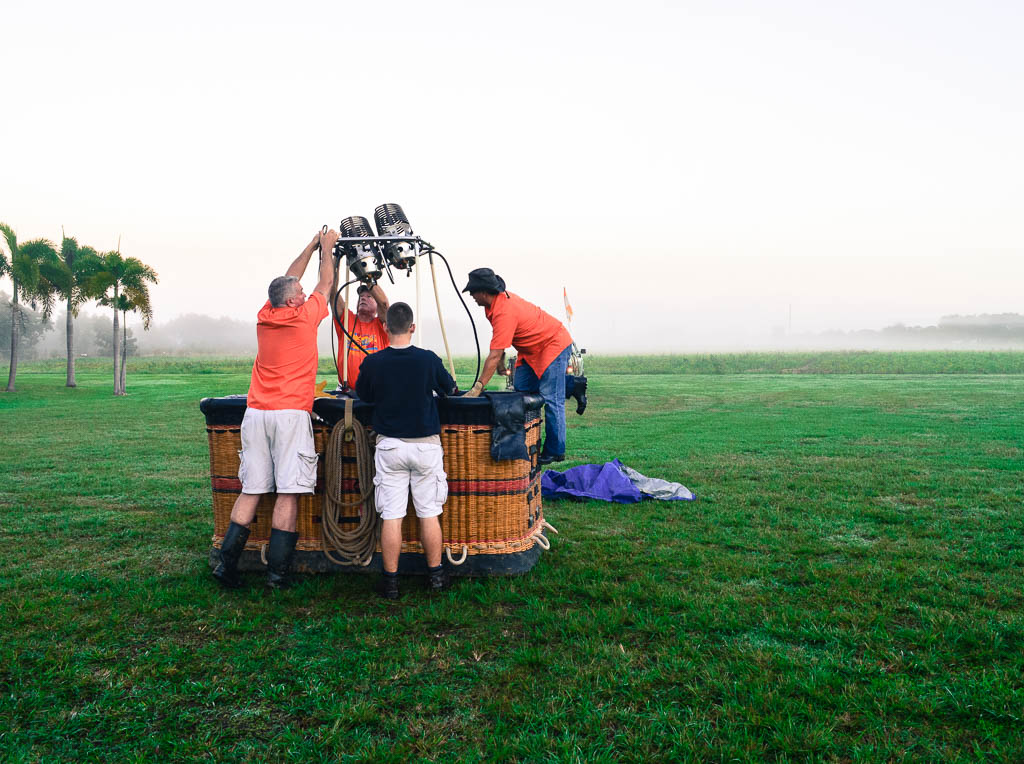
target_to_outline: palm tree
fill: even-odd
[[[45,268],[43,273],[56,288],[61,297],[66,300],[66,309],[67,387],[76,387],[75,372],[74,329],[73,319],[77,317],[79,306],[93,296],[87,292],[86,287],[91,277],[100,267],[99,256],[93,248],[85,246],[80,247],[76,239],[62,234],[62,245],[58,260],[53,267]]]
[[[120,387],[122,395],[126,393],[127,334],[127,312],[140,312],[143,318],[143,327],[145,331],[150,328],[152,317],[152,309],[148,287],[144,282],[140,287],[126,287],[125,291],[119,295],[117,302],[117,310],[121,312],[122,340],[120,350]],[[112,307],[110,297],[104,297],[99,300],[100,304]]]
[[[99,301],[103,304],[114,308],[113,328],[114,376],[114,395],[125,395],[121,365],[121,337],[118,331],[119,327],[118,313],[121,309],[120,298],[123,292],[133,304],[147,306],[143,311],[145,325],[148,329],[152,314],[147,283],[158,283],[158,277],[156,272],[136,258],[123,258],[118,250],[101,255],[97,271],[88,279],[87,290],[90,294],[101,295]]]
[[[0,223],[0,230],[6,242],[9,253],[9,259],[0,251],[0,276],[10,275],[13,284],[12,299],[11,351],[7,392],[14,392],[18,360],[18,326],[23,320],[20,313],[19,296],[30,303],[34,310],[41,303],[44,318],[49,318],[53,308],[55,287],[41,272],[41,267],[46,271],[58,259],[53,242],[40,238],[19,245],[15,231],[8,224]]]

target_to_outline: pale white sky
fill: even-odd
[[[945,313],[1024,311],[1020,288],[1024,277],[1024,6],[1014,2],[780,2],[486,3],[397,1],[388,3],[6,3],[0,61],[6,101],[1,123],[0,217],[24,239],[68,233],[102,250],[116,247],[154,266],[162,278],[154,293],[157,322],[190,312],[250,318],[265,298],[265,288],[321,225],[398,201],[420,233],[449,257],[462,287],[468,269],[489,264],[519,293],[562,318],[561,288],[568,286],[579,343],[598,351],[671,350],[764,335],[785,324],[792,304],[794,332],[932,323]],[[442,287],[446,322],[467,323],[449,285]],[[388,290],[393,299],[413,299],[411,280]],[[425,317],[435,313],[424,288]]]

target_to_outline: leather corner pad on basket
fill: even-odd
[[[484,392],[491,404],[492,427],[490,453],[495,461],[530,458],[526,445],[525,422],[526,418],[523,394],[515,392]]]

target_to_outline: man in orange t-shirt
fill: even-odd
[[[519,296],[506,291],[504,281],[489,268],[479,268],[470,272],[468,282],[463,291],[468,291],[476,303],[485,308],[485,314],[492,326],[490,350],[478,380],[465,396],[478,397],[497,369],[506,348],[512,346],[517,350],[518,358],[513,380],[516,391],[539,393],[545,401],[545,441],[538,460],[541,465],[564,460],[566,445],[565,398],[565,376],[571,351],[572,339],[567,330],[557,319]]]
[[[231,520],[219,553],[219,563],[212,573],[225,587],[236,588],[242,584],[236,569],[262,494],[276,493],[270,538],[267,549],[268,587],[287,588],[287,574],[296,544],[297,494],[315,491],[317,457],[310,418],[313,403],[318,356],[316,337],[318,324],[328,315],[327,299],[332,287],[334,270],[330,254],[338,234],[334,230],[316,235],[292,263],[284,276],[273,279],[268,290],[269,298],[257,315],[258,352],[253,367],[241,432],[242,451],[239,472],[241,491],[233,506]],[[318,282],[308,300],[299,282],[315,249],[322,251]]]
[[[344,348],[345,338],[338,316],[347,315],[347,331],[363,349],[351,343],[348,350],[348,367],[347,381],[339,377],[339,382],[347,382],[348,388],[355,388],[361,364],[366,356],[377,352],[389,346],[390,342],[382,317],[386,315],[389,305],[389,301],[378,283],[371,288],[362,283],[357,290],[358,299],[356,311],[347,310],[347,306],[340,296],[340,291],[334,296],[334,327],[338,340],[338,369],[341,370],[344,363]]]

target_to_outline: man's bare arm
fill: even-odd
[[[312,254],[316,249],[320,241],[320,233],[318,232],[292,263],[284,275],[301,279],[307,267]]]
[[[481,393],[484,387],[494,374],[504,353],[504,349],[489,350],[490,351],[484,363],[479,379],[466,394],[466,397],[476,397]]]
[[[346,313],[347,305],[340,292],[341,285],[337,283],[337,278],[332,283],[330,294],[330,304],[333,312],[336,307],[338,312],[334,317],[340,321],[339,316],[347,315]]]
[[[318,282],[313,291],[322,295],[326,300],[330,298],[334,289],[335,272],[332,252],[334,244],[338,237],[338,233],[332,229],[325,234],[318,234],[321,252],[321,257]]]
[[[386,314],[390,304],[390,303],[379,283],[374,285],[370,293],[371,296],[377,304],[378,316],[383,322],[386,318]]]
[[[495,372],[504,352],[504,349],[495,349],[490,351],[486,359],[478,381],[483,387],[488,383]]]

